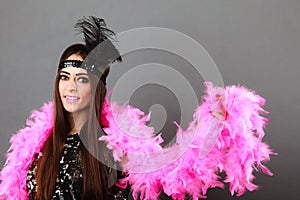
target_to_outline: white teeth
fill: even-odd
[[[80,98],[76,97],[67,96],[66,99],[71,100],[76,100]]]

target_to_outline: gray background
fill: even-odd
[[[39,108],[45,102],[51,100],[54,80],[58,58],[64,48],[69,45],[80,40],[81,36],[74,36],[73,26],[76,20],[84,16],[95,15],[104,17],[109,27],[118,32],[138,27],[155,26],[173,29],[181,32],[193,38],[205,48],[218,66],[226,85],[239,84],[249,87],[267,99],[266,108],[270,113],[267,117],[271,120],[267,127],[265,139],[279,155],[273,156],[267,166],[274,172],[275,176],[269,177],[258,173],[255,182],[262,187],[258,191],[248,192],[242,197],[229,197],[228,192],[218,189],[209,190],[208,199],[296,199],[300,194],[300,190],[296,187],[299,182],[299,146],[300,92],[299,88],[300,84],[300,53],[300,0],[251,0],[245,1],[239,0],[159,1],[97,1],[93,0],[79,1],[60,1],[56,0],[48,1],[18,1],[14,0],[8,1],[2,0],[0,10],[0,90],[1,96],[0,107],[1,111],[0,130],[1,134],[0,165],[4,165],[4,154],[9,145],[9,139],[11,135],[24,126],[26,117],[30,114],[31,110]],[[130,53],[124,57],[125,62],[120,65],[116,64],[112,70],[108,86],[112,87],[116,80],[132,66],[150,62],[162,63],[179,68],[188,76],[201,97],[202,93],[201,78],[193,77],[193,71],[189,65],[172,54],[153,50],[147,50]],[[140,104],[145,109],[159,95],[155,95],[154,90],[164,91],[162,87],[151,86],[147,89],[153,98],[143,106],[143,93],[135,93],[132,102],[136,105]],[[176,119],[180,119],[179,111],[170,110],[172,114],[177,113]],[[167,125],[168,132],[173,132],[173,125]],[[165,100],[165,104],[172,105],[172,101]],[[174,108],[178,105],[174,99]]]

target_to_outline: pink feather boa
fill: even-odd
[[[48,103],[43,106],[39,111],[33,111],[30,117],[26,122],[27,127],[24,128],[18,131],[17,134],[13,135],[10,140],[11,146],[8,151],[7,155],[7,160],[0,174],[0,178],[2,181],[0,187],[0,199],[15,200],[24,200],[29,198],[26,191],[26,180],[27,172],[33,160],[34,155],[39,152],[52,131],[53,125],[53,107],[52,103]]]
[[[227,176],[224,182],[230,182],[230,193],[241,195],[247,190],[252,191],[258,187],[252,183],[254,178],[252,171],[260,169],[269,176],[273,174],[261,163],[270,160],[269,156],[273,153],[262,140],[264,134],[263,127],[267,122],[266,118],[260,116],[261,113],[267,113],[261,107],[264,103],[264,99],[245,88],[233,86],[224,88],[213,87],[210,83],[206,83],[207,88],[203,103],[195,111],[193,120],[185,131],[178,126],[176,143],[171,147],[163,149],[160,145],[163,140],[160,135],[156,136],[153,128],[145,126],[151,115],[146,115],[138,109],[131,106],[120,106],[115,103],[109,103],[106,97],[101,123],[110,126],[104,130],[108,134],[98,139],[107,141],[107,148],[112,149],[115,161],[123,161],[123,169],[129,175],[119,184],[130,184],[136,199],[139,192],[141,199],[156,199],[162,191],[176,199],[184,199],[187,193],[194,199],[204,198],[208,188],[224,186],[218,175],[219,172],[225,172]],[[6,163],[0,174],[1,183],[0,188],[0,199],[28,199],[26,191],[26,175],[34,154],[39,152],[51,132],[53,124],[53,107],[50,103],[43,106],[40,111],[34,111],[27,123],[27,127],[21,130],[11,138],[11,146],[8,151]]]
[[[140,193],[140,199],[156,199],[162,191],[176,199],[185,199],[187,193],[194,199],[204,198],[208,188],[223,187],[223,182],[218,175],[221,171],[227,174],[224,182],[230,183],[230,191],[232,195],[236,193],[239,197],[247,190],[251,191],[258,188],[252,182],[254,178],[253,170],[261,169],[264,174],[273,175],[261,162],[270,160],[270,155],[274,154],[262,140],[267,119],[259,115],[267,112],[260,107],[266,102],[263,98],[243,87],[232,86],[224,88],[213,87],[211,83],[206,83],[207,91],[202,103],[195,111],[193,120],[185,131],[178,126],[176,143],[171,147],[164,149],[157,145],[161,142],[160,136],[155,137],[153,129],[144,125],[150,116],[142,117],[143,113],[129,106],[129,115],[117,108],[108,117],[109,121],[115,123],[106,130],[107,136],[100,138],[108,143],[108,147],[114,151],[116,160],[120,161],[124,154],[128,161],[123,163],[123,168],[129,175],[122,180],[122,184],[130,183],[135,200]],[[154,143],[151,147],[147,142]],[[130,117],[133,113],[135,117]]]

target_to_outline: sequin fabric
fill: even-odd
[[[53,195],[51,199],[54,200],[80,200],[83,187],[83,175],[79,149],[80,143],[80,139],[79,134],[71,134],[73,135],[68,135],[64,146],[63,153],[62,157],[60,161],[60,168],[55,188]],[[34,160],[31,166],[28,171],[27,175],[26,186],[28,194],[29,200],[33,200],[35,196],[36,192],[36,182],[35,175],[37,166],[37,162],[40,156],[36,155]],[[111,200],[127,200],[127,191],[118,191],[117,193],[111,196]]]

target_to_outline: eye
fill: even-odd
[[[68,76],[64,75],[60,75],[59,78],[59,80],[68,80],[70,78]]]
[[[89,81],[90,80],[86,77],[81,76],[83,77],[78,77],[77,81],[81,83],[88,83]]]

